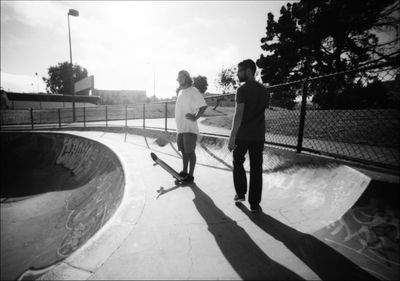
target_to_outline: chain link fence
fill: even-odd
[[[271,94],[271,106],[266,112],[267,132],[266,141],[271,144],[282,145],[294,148],[299,152],[306,151],[398,170],[400,166],[399,147],[399,115],[400,95],[399,82],[399,69],[397,64],[384,64],[379,66],[371,66],[359,69],[271,87],[267,87]],[[301,95],[301,101],[297,104],[283,104],[279,97],[286,96],[291,93],[297,93]]]

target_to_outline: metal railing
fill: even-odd
[[[339,91],[341,86],[338,81],[353,79],[365,72],[372,72],[377,73],[375,81],[395,81],[395,76],[399,74],[397,65],[382,64],[324,76],[267,87],[272,96],[270,106],[265,112],[266,124],[266,143],[293,149],[299,152],[307,152],[326,155],[367,164],[396,170],[400,168],[399,145],[399,109],[388,106],[353,105],[345,104],[348,108],[337,109],[343,105],[338,100],[335,108],[314,107],[310,102],[310,97],[318,93],[326,95]],[[1,110],[0,125],[2,130],[7,130],[24,128],[29,129],[98,126],[106,126],[156,128],[173,131],[175,122],[170,122],[170,118],[174,118],[175,101],[118,106],[106,105],[94,107],[76,107],[76,122],[73,122],[72,108],[9,110]],[[209,108],[213,108],[217,103],[221,106],[234,106],[234,94],[205,97]],[[273,97],[290,93],[300,93],[300,102],[296,104],[282,104]]]

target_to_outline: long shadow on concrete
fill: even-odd
[[[268,215],[262,212],[255,214],[251,213],[243,203],[235,203],[249,218],[253,222],[265,232],[281,242],[308,266],[323,280],[379,280],[327,245],[311,235],[300,232],[282,223]]]
[[[205,193],[194,183],[190,185],[195,197],[193,201],[197,209],[208,225],[208,230],[214,237],[221,251],[233,268],[243,280],[252,280],[256,279],[269,280],[303,280],[300,276],[273,260],[260,249],[243,228],[239,226],[236,222],[224,214],[224,212],[218,208],[210,197]]]

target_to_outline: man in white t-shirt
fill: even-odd
[[[207,105],[202,95],[196,88],[192,86],[193,82],[189,74],[186,70],[182,70],[178,74],[177,80],[179,84],[177,101],[175,107],[175,115],[177,130],[177,138],[178,150],[182,152],[183,164],[183,169],[180,173],[180,175],[185,177],[185,182],[193,182],[194,180],[193,174],[196,163],[196,157],[195,150],[197,138],[199,131],[197,121],[202,115],[206,109]],[[188,171],[188,165],[189,167],[189,174]]]

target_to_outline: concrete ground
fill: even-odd
[[[195,183],[177,186],[171,176],[159,166],[154,166],[149,153],[154,152],[164,161],[177,170],[181,171],[182,161],[173,142],[167,141],[164,146],[160,146],[160,139],[155,136],[145,137],[133,134],[113,133],[97,131],[65,131],[60,133],[73,134],[98,141],[112,149],[121,161],[125,176],[125,193],[119,208],[109,221],[84,245],[62,261],[42,270],[33,269],[25,272],[20,279],[62,280],[83,279],[95,280],[136,279],[144,280],[155,279],[227,279],[232,280],[255,279],[281,280],[292,279],[318,280],[325,279],[398,279],[398,250],[394,256],[371,254],[369,248],[363,249],[351,241],[360,240],[341,233],[347,224],[338,222],[360,198],[371,182],[371,178],[349,167],[324,161],[292,158],[284,153],[270,154],[264,158],[264,187],[261,205],[263,211],[258,214],[250,214],[248,202],[237,204],[233,203],[234,192],[231,168],[231,157],[226,148],[226,142],[205,138],[197,145],[198,163],[195,172]]]

